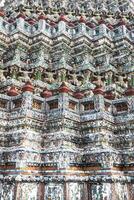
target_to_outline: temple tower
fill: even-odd
[[[134,75],[134,0],[82,0],[6,0],[1,2],[0,13],[0,128],[0,200],[123,200],[134,200],[134,195]]]

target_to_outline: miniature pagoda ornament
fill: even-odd
[[[134,74],[132,74],[129,78],[128,84],[128,88],[126,89],[125,94],[127,96],[134,96]]]

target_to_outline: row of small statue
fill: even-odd
[[[98,11],[104,13],[109,13],[111,10],[111,13],[117,13],[117,14],[121,13],[120,6],[120,5],[117,0],[114,4],[111,4],[102,0],[95,1],[87,0],[82,1],[78,0],[77,1],[71,0],[72,1],[66,0],[67,1],[47,0],[48,1],[40,0],[6,0],[4,5],[9,8],[9,7],[13,8],[12,7],[16,8],[15,7],[23,5],[24,6],[33,5],[31,6],[46,8],[52,8],[57,10],[61,8],[63,8],[67,10],[71,10],[79,12],[93,12]],[[128,6],[128,11],[130,11],[129,7]],[[127,0],[126,1],[127,3]]]
[[[129,86],[134,87],[134,73],[132,73],[128,75],[122,76],[124,75],[115,74],[111,71],[107,72],[106,73],[102,75],[94,73],[88,70],[86,70],[82,73],[79,73],[71,72],[65,69],[61,69],[56,72],[46,70],[39,68],[41,69],[38,69],[30,71],[24,71],[15,67],[10,70],[6,70],[0,69],[0,82],[4,82],[8,79],[16,79],[16,80],[24,82],[38,80],[45,82],[49,84],[64,82],[67,82],[74,85],[74,86],[78,86],[80,87],[83,85],[90,83],[92,83],[98,86],[109,86],[111,85],[115,87],[117,85],[116,84],[124,88],[126,88]]]

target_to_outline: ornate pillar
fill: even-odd
[[[37,200],[44,200],[45,198],[45,184],[43,183],[39,183],[39,185],[37,195]]]
[[[68,182],[65,182],[64,185],[64,200],[69,200],[69,191]]]
[[[89,199],[90,197],[90,185],[87,181],[86,183],[85,181],[84,186],[83,199],[84,200],[91,200]]]
[[[10,182],[6,181],[8,182],[2,182],[2,184],[0,186],[1,191],[0,192],[0,199],[3,200],[9,200],[7,199],[14,200],[15,198],[15,192],[14,194],[15,190],[15,186],[14,182]]]
[[[116,200],[115,185],[115,183],[112,183],[111,186],[112,196],[112,200]]]
[[[15,196],[15,200],[20,200],[20,191],[21,183],[19,182],[16,183]]]
[[[133,200],[134,198],[134,184],[130,183],[128,185],[128,198],[129,200]]]

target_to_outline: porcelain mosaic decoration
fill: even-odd
[[[0,200],[134,200],[134,4],[133,0],[11,0],[1,1],[0,14]]]

